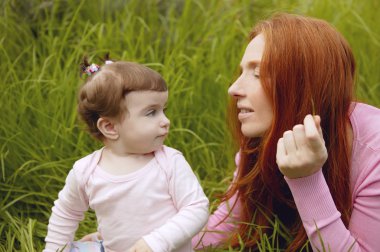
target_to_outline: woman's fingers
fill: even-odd
[[[286,151],[286,154],[296,152],[297,150],[297,148],[294,137],[293,132],[289,130],[290,131],[286,131],[283,135],[285,151]]]
[[[305,133],[307,140],[307,141],[310,146],[314,151],[318,151],[319,149],[324,147],[324,144],[323,137],[320,125],[320,118],[316,118],[316,122],[313,117],[311,115],[307,115],[304,120]]]
[[[286,176],[290,178],[304,177],[312,174],[319,170],[323,165],[327,158],[327,150],[323,138],[322,130],[320,124],[321,120],[319,116],[315,116],[307,115],[304,120],[304,124],[295,125],[292,130],[286,131],[283,135],[283,137],[279,139],[277,144],[276,161],[282,173]]]
[[[314,120],[319,133],[322,138],[323,138],[322,128],[320,124],[321,123],[321,119],[319,115],[315,115],[317,116],[314,116]]]
[[[283,136],[282,144],[281,148],[284,148],[284,153],[287,154],[294,153],[302,149],[306,142],[305,130],[304,125],[299,124],[293,127],[293,130],[286,131]]]
[[[286,150],[284,144],[284,140],[285,139],[281,138],[278,140],[277,147],[276,158],[276,162],[280,168],[281,167],[282,167],[284,163],[284,160],[286,156]]]
[[[298,149],[302,149],[302,148],[306,143],[307,145],[306,138],[305,129],[304,125],[300,124],[299,124],[293,127],[293,134],[297,148]]]

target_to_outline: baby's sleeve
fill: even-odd
[[[181,154],[176,154],[170,162],[175,162],[170,165],[171,173],[169,180],[169,192],[178,211],[179,212],[164,225],[145,236],[143,238],[151,248],[154,251],[171,251],[180,247],[191,240],[192,237],[201,231],[201,230],[207,222],[209,214],[208,210],[209,202],[202,189],[197,178],[188,163]]]
[[[58,248],[60,252],[63,247],[65,247],[64,251],[69,251],[70,244],[69,243],[73,241],[76,229],[78,228],[78,224],[84,217],[84,213],[88,208],[88,203],[83,197],[83,192],[80,191],[79,184],[76,177],[74,169],[72,169],[67,176],[65,185],[58,195],[58,199],[54,203],[51,216],[49,220],[47,235],[45,239],[46,245],[44,252],[57,251]]]

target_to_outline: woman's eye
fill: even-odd
[[[254,71],[253,75],[254,73],[254,77],[259,78],[260,76],[260,70],[257,66],[254,70]]]

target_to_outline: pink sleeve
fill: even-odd
[[[73,241],[76,230],[80,221],[83,220],[84,212],[88,210],[88,205],[80,196],[79,190],[74,171],[72,168],[66,179],[66,183],[63,189],[59,192],[58,199],[54,203],[51,216],[49,220],[47,237],[45,238],[46,246],[44,252],[56,251],[66,246],[64,251],[69,251],[69,243]]]
[[[236,195],[230,199],[226,202],[222,202],[214,213],[210,216],[206,226],[205,226],[203,230],[192,239],[192,244],[194,249],[201,249],[208,246],[217,247],[228,240],[231,233],[238,227],[237,223],[239,220],[239,209],[240,211],[239,200],[232,209],[232,211],[229,211],[234,204],[236,199]]]
[[[349,230],[345,227],[340,217],[341,213],[337,210],[322,172],[321,170],[313,175],[307,177],[296,179],[291,179],[285,178],[292,192],[300,216],[308,236],[313,246],[313,251],[324,251],[323,246],[326,250],[337,251],[349,251],[353,252],[364,251],[376,251],[379,249],[378,240],[378,236],[380,232],[380,162],[378,161],[371,165],[370,171],[359,187],[357,192],[353,192],[355,196],[353,206],[353,210],[350,221]]]
[[[201,249],[208,246],[217,247],[223,243],[226,243],[231,234],[237,229],[238,225],[240,210],[240,202],[236,200],[237,196],[235,195],[226,202],[222,202],[209,218],[208,222],[204,229],[192,239],[192,244],[194,249]],[[239,151],[235,157],[235,163],[237,167],[240,161]],[[237,168],[234,173],[234,179],[237,175]]]
[[[193,236],[199,232],[208,220],[209,212],[209,202],[201,187],[197,178],[189,165],[182,155],[175,155],[172,168],[169,184],[169,191],[172,197],[174,204],[178,210],[178,213],[170,219],[162,226],[147,235],[142,237],[153,251],[172,251],[179,248],[188,242],[189,251],[191,249],[189,242]]]

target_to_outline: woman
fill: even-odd
[[[375,251],[379,249],[378,238],[380,231],[380,110],[365,104],[353,102],[353,90],[355,75],[355,64],[352,52],[346,40],[330,25],[322,20],[287,14],[279,14],[255,26],[250,36],[250,41],[240,64],[241,74],[227,91],[234,99],[231,120],[235,121],[240,150],[237,156],[237,168],[234,179],[222,203],[210,218],[204,232],[193,239],[193,244],[198,248],[211,245],[220,245],[223,241],[239,247],[239,241],[246,247],[255,247],[265,232],[269,236],[274,228],[260,229],[253,225],[270,226],[275,220],[275,216],[287,227],[291,237],[284,236],[278,243],[289,251],[300,250],[309,238],[313,249],[337,251]]]
[[[194,248],[199,249],[209,246],[236,246],[254,249],[263,242],[264,237],[279,234],[275,240],[279,247],[292,251],[302,250],[309,239],[314,250],[347,251],[378,251],[378,235],[380,231],[380,110],[368,105],[353,102],[353,90],[355,75],[355,64],[352,52],[346,40],[330,25],[322,20],[287,14],[280,14],[259,23],[254,28],[240,65],[242,73],[228,91],[233,98],[230,120],[235,122],[235,130],[240,150],[236,157],[237,167],[233,181],[220,206],[210,217],[204,231],[193,239]]]

